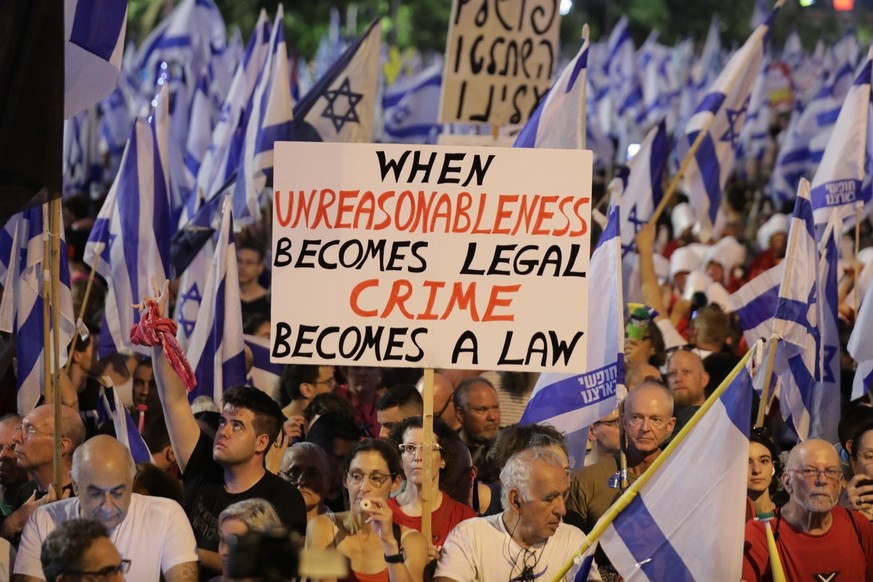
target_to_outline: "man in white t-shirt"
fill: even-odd
[[[162,574],[167,582],[181,582],[196,581],[198,576],[196,545],[193,531],[181,506],[173,500],[132,494],[135,465],[128,449],[114,438],[100,434],[82,444],[73,455],[72,477],[77,496],[40,507],[34,512],[24,529],[15,563],[13,580],[19,582],[46,580],[40,561],[40,549],[47,535],[61,523],[79,517],[95,519],[107,528],[111,540],[123,558],[131,561],[128,580],[159,580]]]
[[[569,491],[570,479],[563,462],[556,453],[546,448],[536,447],[519,452],[508,460],[501,473],[503,512],[496,515],[466,520],[456,526],[445,540],[435,574],[435,582],[491,582],[551,580],[569,558],[585,541],[585,534],[580,530],[563,522],[562,518],[566,511],[565,501]],[[581,562],[577,560],[561,580],[574,580]],[[587,580],[600,580],[596,565],[592,565]]]

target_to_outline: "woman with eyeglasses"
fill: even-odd
[[[393,523],[393,512],[388,504],[390,493],[399,487],[402,468],[397,448],[387,442],[367,437],[359,442],[346,457],[344,465],[344,485],[348,491],[350,510],[342,513],[318,515],[307,523],[306,547],[316,549],[334,549],[349,559],[350,570],[347,580],[366,582],[421,582],[427,555],[427,544],[420,532]]]
[[[851,468],[854,475],[848,482],[846,489],[846,497],[849,507],[862,513],[869,520],[873,521],[873,422],[868,421],[860,426],[852,436],[850,447],[847,443],[850,455],[849,459]]]
[[[393,512],[395,522],[420,531],[422,526],[422,505],[424,446],[424,436],[421,417],[409,417],[396,424],[390,436],[391,442],[395,444],[401,453],[401,461],[407,484],[405,489],[399,495],[388,502]],[[432,454],[432,465],[433,469],[431,490],[432,502],[432,539],[429,544],[428,552],[431,559],[438,557],[439,550],[448,534],[461,521],[477,516],[475,511],[470,507],[456,501],[440,490],[440,478],[450,470],[454,463],[455,442],[460,438],[447,424],[434,418],[434,442]]]
[[[776,493],[781,473],[781,465],[779,461],[779,452],[777,447],[766,429],[757,428],[752,430],[750,437],[749,464],[747,488],[748,502],[746,520],[753,519],[758,515],[775,512],[777,505],[771,497]]]

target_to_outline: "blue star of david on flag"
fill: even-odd
[[[742,127],[742,122],[749,106],[751,96],[747,96],[740,108],[736,110],[728,108],[725,110],[728,122],[728,128],[721,137],[721,141],[730,142],[732,147],[736,148],[737,142],[740,136],[740,131]]]
[[[199,290],[197,283],[193,283],[189,289],[184,293],[180,295],[180,300],[179,317],[178,322],[186,336],[190,336],[193,332],[196,321],[197,310],[201,303],[203,298]],[[185,316],[193,310],[194,319],[189,319]]]
[[[340,132],[347,122],[358,123],[360,121],[356,110],[356,106],[363,98],[363,94],[352,91],[350,81],[347,76],[337,90],[329,90],[325,92],[324,97],[329,103],[321,115],[330,120],[333,124],[337,132]],[[345,113],[339,113],[342,105],[341,97],[346,97],[346,108]]]

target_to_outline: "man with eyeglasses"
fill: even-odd
[[[622,419],[626,437],[627,474],[628,484],[632,483],[651,465],[661,452],[661,445],[672,432],[675,422],[673,415],[673,400],[669,391],[662,385],[650,382],[645,382],[629,393],[624,401],[624,415]],[[579,513],[584,521],[586,532],[590,530],[601,516],[605,513],[620,494],[617,456],[612,456],[577,471],[568,502],[568,508]]]
[[[586,454],[584,466],[588,466],[605,459],[613,458],[619,453],[620,439],[620,432],[619,425],[620,419],[618,410],[614,410],[613,412],[594,423],[589,428],[588,440],[591,444],[591,450]]]
[[[14,542],[24,527],[29,517],[38,506],[65,497],[69,497],[72,490],[70,483],[70,473],[73,452],[85,441],[86,433],[84,424],[78,413],[71,408],[62,405],[60,427],[61,471],[64,487],[61,492],[55,492],[51,486],[53,482],[53,460],[54,438],[53,405],[41,405],[30,411],[24,418],[13,435],[14,451],[18,466],[25,471],[31,480],[20,487],[14,503],[16,510],[7,516],[0,528],[0,536]]]
[[[854,580],[873,580],[873,525],[862,515],[857,512],[837,506],[844,484],[838,456],[832,444],[822,440],[810,439],[796,446],[789,455],[782,478],[783,485],[790,498],[770,523],[787,580],[816,580],[831,581]],[[747,582],[770,580],[771,567],[764,522],[755,520],[746,523],[742,579]]]
[[[25,527],[16,559],[13,582],[32,582],[48,579],[41,565],[40,548],[59,524],[81,517],[96,520],[106,528],[114,545],[123,556],[131,561],[130,580],[157,580],[162,578],[168,582],[195,582],[198,575],[196,544],[193,532],[184,512],[178,503],[169,499],[133,493],[133,481],[136,469],[129,450],[115,438],[105,435],[96,435],[77,448],[73,458],[72,473],[77,496],[39,507]]]
[[[96,582],[115,582],[127,580],[124,575],[130,570],[131,560],[122,558],[112,542],[106,529],[101,523],[90,519],[73,519],[61,524],[47,536],[42,548],[40,558],[47,582],[57,582],[69,580],[88,580]]]
[[[3,491],[0,495],[0,519],[5,519],[14,509],[13,503],[19,489],[27,480],[26,472],[18,466],[15,454],[15,445],[14,438],[19,429],[22,419],[18,414],[9,414],[0,418],[0,491]]]
[[[290,402],[282,411],[287,419],[283,426],[285,433],[289,440],[302,438],[306,421],[304,415],[304,411],[308,405],[317,395],[332,392],[337,385],[334,375],[335,370],[334,366],[309,364],[291,364],[286,366],[282,381],[283,388]]]

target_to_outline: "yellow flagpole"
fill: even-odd
[[[639,491],[656,473],[659,468],[685,439],[688,434],[725,391],[745,365],[752,353],[750,349],[736,366],[687,423],[676,435],[668,445],[649,467],[613,504],[595,525],[580,548],[572,554],[553,578],[551,582],[557,582],[566,575],[578,557],[583,555],[602,534],[614,520],[631,502],[637,495]]]
[[[786,579],[773,532],[771,527],[770,522],[774,514],[770,513],[765,517],[759,518],[764,524],[770,561],[773,582],[786,582]]]

